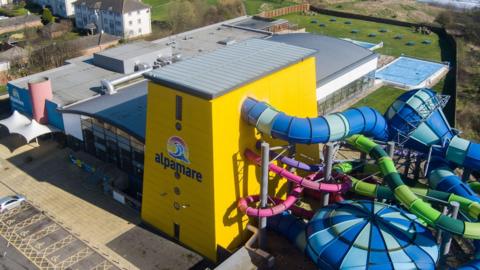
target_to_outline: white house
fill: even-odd
[[[103,32],[125,38],[130,38],[151,34],[151,10],[150,6],[136,0],[79,0],[74,2],[75,12],[76,27],[97,32]]]
[[[14,1],[12,0],[0,0],[0,6],[4,6],[12,3]]]
[[[70,17],[74,15],[74,8],[73,4],[76,0],[31,0],[31,2],[35,3],[42,6],[43,7],[49,7],[54,15],[66,18],[66,17]]]

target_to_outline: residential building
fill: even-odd
[[[75,0],[31,0],[32,2],[42,6],[42,7],[46,7],[50,8],[53,14],[57,16],[65,18],[70,17],[74,15],[74,9],[73,2],[75,2]]]
[[[75,9],[75,17],[76,27],[87,31],[100,33],[103,32],[124,38],[132,38],[147,35],[151,33],[151,7],[136,0],[79,0],[74,3]]]
[[[13,0],[0,0],[0,6],[3,6],[13,3]]]

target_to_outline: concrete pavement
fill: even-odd
[[[0,139],[0,196],[16,193],[25,195],[32,204],[42,210],[59,224],[99,252],[121,269],[190,269],[203,259],[199,255],[142,228],[136,225],[140,223],[139,213],[134,210],[115,201],[103,193],[101,187],[88,181],[90,175],[69,162],[68,157],[69,149],[59,149],[57,144],[52,141],[41,142],[41,147],[35,143],[18,147],[14,145],[15,137],[10,136]]]

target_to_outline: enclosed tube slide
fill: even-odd
[[[271,164],[269,166],[269,170],[297,184],[298,185],[287,198],[285,201],[275,198],[274,199],[277,204],[275,206],[267,208],[261,208],[250,207],[249,204],[260,201],[259,195],[254,195],[243,198],[240,198],[237,205],[238,209],[249,216],[264,217],[271,217],[279,214],[293,207],[295,203],[301,195],[304,187],[314,190],[333,193],[344,192],[348,190],[351,186],[349,177],[340,173],[335,173],[333,177],[342,181],[340,184],[335,184],[316,182],[313,181],[320,174],[313,174],[306,177],[301,177],[281,167]],[[260,166],[260,156],[248,149],[244,152],[246,157],[250,162]],[[301,216],[307,217],[311,217],[311,213],[300,213]],[[284,161],[286,161],[293,164],[294,159],[289,159]],[[338,200],[342,200],[342,197],[337,197]],[[294,211],[299,212],[299,210],[293,209]]]
[[[385,140],[388,138],[387,129],[387,124],[383,116],[377,111],[368,107],[353,108],[341,113],[335,113],[324,116],[312,118],[301,118],[287,115],[275,109],[266,103],[251,98],[247,98],[242,105],[242,117],[250,124],[254,126],[263,133],[282,140],[293,143],[307,144],[324,143],[331,141],[338,141],[346,138],[354,134],[362,134],[380,140]]]
[[[407,147],[427,154],[431,146],[438,146],[432,149],[434,154],[439,156],[458,165],[477,171],[480,167],[480,144],[459,137],[456,131],[451,128],[442,111],[440,101],[435,92],[429,89],[419,89],[410,91],[402,95],[390,106],[385,115],[388,122],[388,129],[390,137],[394,138],[400,136],[409,136],[406,142]]]
[[[475,223],[458,220],[442,214],[414,194],[409,187],[404,184],[392,160],[384,150],[380,146],[369,139],[361,135],[355,135],[347,139],[347,142],[358,150],[370,155],[372,158],[376,159],[384,179],[389,187],[393,192],[396,199],[400,202],[411,212],[416,215],[428,224],[436,228],[442,229],[458,235],[462,235],[467,238],[476,239],[480,239],[480,223]],[[480,213],[473,213],[473,216],[479,216]],[[467,200],[469,204],[472,201]]]
[[[270,217],[281,213],[293,206],[298,199],[301,195],[303,188],[299,187],[295,187],[289,196],[288,194],[286,201],[275,198],[275,203],[277,203],[275,206],[267,208],[256,208],[248,206],[249,203],[258,202],[260,198],[259,199],[259,195],[254,195],[239,199],[237,206],[239,210],[245,213],[249,216],[264,217]]]
[[[478,197],[468,184],[462,181],[461,178],[454,173],[447,162],[441,158],[433,157],[430,163],[429,168],[429,172],[427,173],[427,177],[429,181],[429,185],[433,188],[440,191],[457,194],[458,195],[473,201],[480,202],[480,197]]]
[[[443,192],[431,189],[415,188],[410,187],[410,189],[413,193],[422,197],[429,201],[430,199],[451,202],[455,201],[460,203],[461,210],[473,219],[480,219],[480,204],[476,202],[452,193]],[[364,182],[355,178],[356,177],[349,176],[352,182],[352,187],[350,191],[363,196],[380,199],[393,200],[397,200],[392,190],[388,187],[370,183]],[[351,163],[342,163],[334,166],[334,169],[345,174],[351,172],[353,167]]]
[[[320,164],[316,165],[307,164],[303,162],[294,159],[286,156],[280,155],[278,159],[283,163],[291,167],[305,171],[312,172],[323,172],[324,165]],[[278,155],[273,151],[270,151],[270,157],[274,156],[274,157]]]
[[[305,177],[299,176],[291,172],[284,168],[278,166],[274,164],[270,163],[269,166],[269,170],[275,173],[280,176],[284,177],[288,180],[293,182],[300,186],[310,189],[315,190],[326,192],[335,193],[340,192],[344,192],[349,190],[351,186],[349,177],[343,174],[339,173],[333,174],[333,177],[343,182],[338,184],[319,182],[315,182],[313,175]],[[247,149],[244,154],[247,159],[251,162],[258,165],[261,163],[260,156],[251,150]]]
[[[281,235],[286,236],[289,241],[293,243],[303,252],[304,252],[307,245],[307,242],[305,234],[307,225],[303,219],[295,216],[286,211],[280,214],[269,218],[268,220],[267,227]]]

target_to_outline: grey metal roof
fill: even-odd
[[[74,59],[70,60],[67,65],[63,66],[11,81],[8,83],[20,88],[28,89],[28,81],[41,77],[46,77],[50,78],[52,85],[53,97],[53,101],[60,106],[71,104],[100,94],[102,92],[100,80],[103,79],[112,80],[125,75],[94,66],[90,63],[91,59],[86,59],[86,57],[82,57],[77,61]]]
[[[111,10],[117,13],[123,13],[150,8],[150,6],[136,0],[79,0],[73,3],[75,5],[86,5],[89,9]]]
[[[145,79],[144,81],[131,85],[119,90],[115,95],[104,95],[60,110],[61,113],[69,113],[85,115],[96,118],[113,125],[139,140],[145,142],[146,115],[147,93],[147,82]]]
[[[317,86],[322,85],[328,82],[370,60],[378,56],[376,53],[350,42],[340,39],[332,37],[308,33],[291,33],[293,34],[274,35],[267,39],[276,42],[299,46],[315,50]]]
[[[163,45],[145,41],[137,41],[139,42],[127,43],[127,44],[96,53],[93,55],[99,55],[121,60],[124,60],[154,52],[156,52],[165,48]]]
[[[224,47],[208,54],[201,55],[197,57],[185,60],[169,66],[149,72],[144,76],[155,82],[161,83],[184,92],[204,98],[211,99],[222,95],[231,90],[288,65],[298,62],[314,54],[315,50],[290,45],[282,43],[268,41],[260,39],[252,39],[239,43]]]

